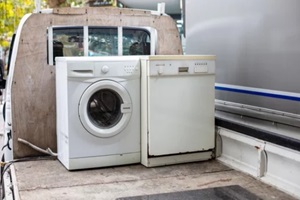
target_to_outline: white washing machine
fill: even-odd
[[[70,170],[111,166],[135,163],[140,163],[140,64],[139,57],[111,57],[61,57],[56,59],[56,68],[57,134],[58,158],[66,168]]]

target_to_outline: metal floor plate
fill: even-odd
[[[201,199],[210,200],[258,200],[262,199],[258,197],[252,193],[238,185],[231,185],[229,186],[219,187],[202,189],[177,192],[167,193],[149,195],[139,196],[129,197],[119,198],[116,200],[197,200]]]

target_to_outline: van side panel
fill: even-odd
[[[300,115],[300,81],[299,77],[300,71],[300,30],[299,25],[300,14],[299,10],[300,2],[296,0],[290,0],[288,4],[283,0],[259,0],[249,1],[227,0],[229,1],[215,0],[208,1],[202,0],[187,0],[185,4],[186,40],[186,54],[214,54],[217,56],[216,73],[216,98],[220,100],[260,107]]]
[[[257,0],[249,1],[229,0],[225,1],[219,0],[187,0],[185,6],[186,54],[216,54],[216,80],[215,89],[216,93],[215,112],[217,122],[223,120],[246,127],[246,129],[238,129],[244,134],[248,134],[246,130],[249,127],[270,133],[278,137],[278,144],[283,145],[285,138],[300,141],[300,81],[299,77],[300,71],[300,29],[298,25],[300,17],[299,7],[300,2],[296,0],[290,0],[288,4],[283,0]],[[268,135],[266,139],[271,139]]]

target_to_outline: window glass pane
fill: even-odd
[[[53,28],[53,58],[55,63],[55,57],[60,56],[83,56],[84,54],[83,41],[83,27],[66,27],[62,28]]]
[[[118,32],[117,28],[89,27],[89,50],[88,55],[91,56],[107,56],[118,55]]]
[[[124,28],[123,31],[123,55],[150,55],[150,33],[146,30],[142,29]]]
[[[12,39],[10,45],[8,58],[7,67],[7,76],[9,73],[9,71],[11,63],[12,52],[14,44],[16,34],[13,34]]]

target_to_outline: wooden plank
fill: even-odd
[[[40,155],[40,153],[36,152],[23,144],[18,143],[17,139],[22,138],[40,147],[45,149],[49,147],[56,152],[56,128],[55,85],[55,67],[47,65],[47,27],[52,26],[67,26],[71,25],[78,26],[144,26],[156,28],[158,35],[157,55],[174,55],[182,54],[181,44],[177,28],[173,19],[168,16],[159,16],[153,15],[148,11],[113,8],[82,8],[77,10],[60,8],[54,10],[54,14],[44,14],[36,13],[29,17],[24,26],[21,33],[21,40],[19,41],[19,46],[15,68],[13,76],[12,93],[12,120],[13,136],[14,158],[18,158],[36,155]]]
[[[85,8],[77,8],[66,7],[62,8],[54,8],[53,11],[54,14],[67,15],[82,15],[87,13],[87,9]]]

